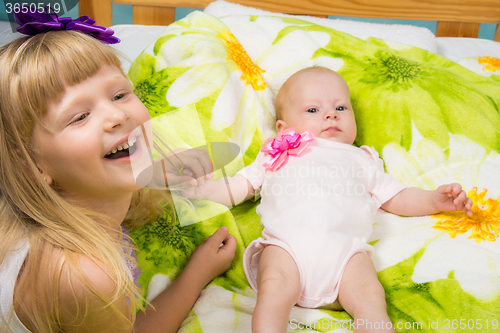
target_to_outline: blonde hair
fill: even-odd
[[[276,121],[283,119],[285,101],[287,94],[286,94],[290,84],[296,79],[299,74],[310,71],[327,72],[336,74],[340,76],[337,72],[329,68],[321,66],[310,66],[312,67],[307,67],[299,70],[291,75],[283,84],[280,88],[276,97],[275,106]]]
[[[27,304],[19,297],[15,297],[15,304],[27,314],[29,325],[39,332],[59,332],[61,328],[59,317],[61,310],[58,301],[58,282],[64,264],[80,281],[74,282],[84,286],[87,291],[100,299],[106,311],[115,311],[122,319],[123,326],[132,328],[135,315],[135,306],[141,307],[140,291],[129,278],[128,271],[123,259],[122,247],[130,247],[121,234],[117,239],[109,232],[118,225],[107,217],[64,200],[58,193],[57,187],[46,183],[37,168],[36,161],[37,153],[32,143],[32,131],[35,124],[39,122],[47,110],[48,103],[57,99],[64,92],[65,87],[74,85],[96,74],[103,64],[122,67],[115,50],[91,37],[81,33],[70,31],[56,31],[18,39],[0,48],[0,156],[0,265],[21,240],[29,241],[29,251],[23,266],[23,278],[16,286],[16,295],[30,295],[31,303]],[[154,218],[170,204],[167,193],[141,190],[134,194],[125,223],[131,226],[138,226]],[[111,271],[110,277],[116,281],[116,288],[110,300],[100,293],[84,275],[79,265],[78,255],[87,256],[106,271]],[[120,312],[113,303],[124,296],[128,298],[132,316]],[[78,318],[85,315],[87,309],[82,308]],[[59,258],[55,264],[54,258]]]

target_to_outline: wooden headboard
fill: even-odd
[[[436,37],[478,37],[481,22],[497,24],[494,40],[500,42],[500,0],[229,0],[232,2],[269,11],[293,14],[310,15],[322,17],[336,16],[364,17],[437,21]],[[196,8],[205,8],[212,0],[114,0],[114,3],[133,5],[133,24],[160,25],[167,25],[175,21],[175,7]],[[80,15],[87,15],[95,19],[99,25],[110,26],[112,22],[112,0],[79,0]]]

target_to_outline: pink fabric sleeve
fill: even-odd
[[[383,161],[379,158],[379,154],[372,148],[367,146],[363,146],[359,148],[367,153],[368,157],[372,160],[376,162],[377,166],[377,170],[373,173],[373,177],[369,191],[373,200],[374,200],[379,207],[400,192],[406,188],[406,186],[398,181],[392,176],[386,173],[384,169],[384,165]]]

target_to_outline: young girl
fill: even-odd
[[[130,246],[121,229],[122,224],[132,227],[142,225],[168,209],[170,197],[166,191],[146,191],[136,185],[130,162],[147,151],[129,134],[149,119],[148,111],[134,94],[114,50],[91,36],[77,31],[50,31],[18,39],[0,48],[0,332],[133,332],[165,332],[175,332],[192,307],[203,287],[214,278],[229,268],[236,248],[236,239],[224,228],[219,229],[194,252],[186,267],[176,280],[135,318],[135,308],[141,301],[123,250]],[[201,163],[191,169],[190,176],[206,176],[201,170],[211,171],[211,162],[205,157],[196,156],[192,163]],[[127,148],[136,145],[134,153]]]
[[[226,188],[228,182],[235,202],[246,200],[259,191],[262,198],[257,210],[264,228],[262,237],[250,243],[243,256],[245,272],[251,285],[257,292],[257,301],[252,320],[252,332],[286,332],[292,305],[312,308],[323,307],[345,310],[354,317],[354,332],[395,332],[386,311],[385,295],[371,260],[373,249],[367,242],[372,232],[372,216],[379,207],[396,214],[410,216],[433,214],[442,211],[462,210],[470,215],[472,203],[459,184],[444,185],[433,191],[405,187],[383,171],[383,164],[374,150],[365,146],[359,148],[352,145],[356,136],[356,125],[347,84],[339,74],[326,68],[316,67],[302,70],[291,76],[280,89],[276,100],[277,128],[280,139],[268,139],[255,161],[233,178],[210,181],[193,189],[185,190],[186,195],[212,200],[231,205]]]

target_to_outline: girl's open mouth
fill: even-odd
[[[127,143],[120,145],[104,156],[104,158],[112,160],[130,156],[133,155],[137,148],[136,142],[137,138],[134,137],[129,143]]]

